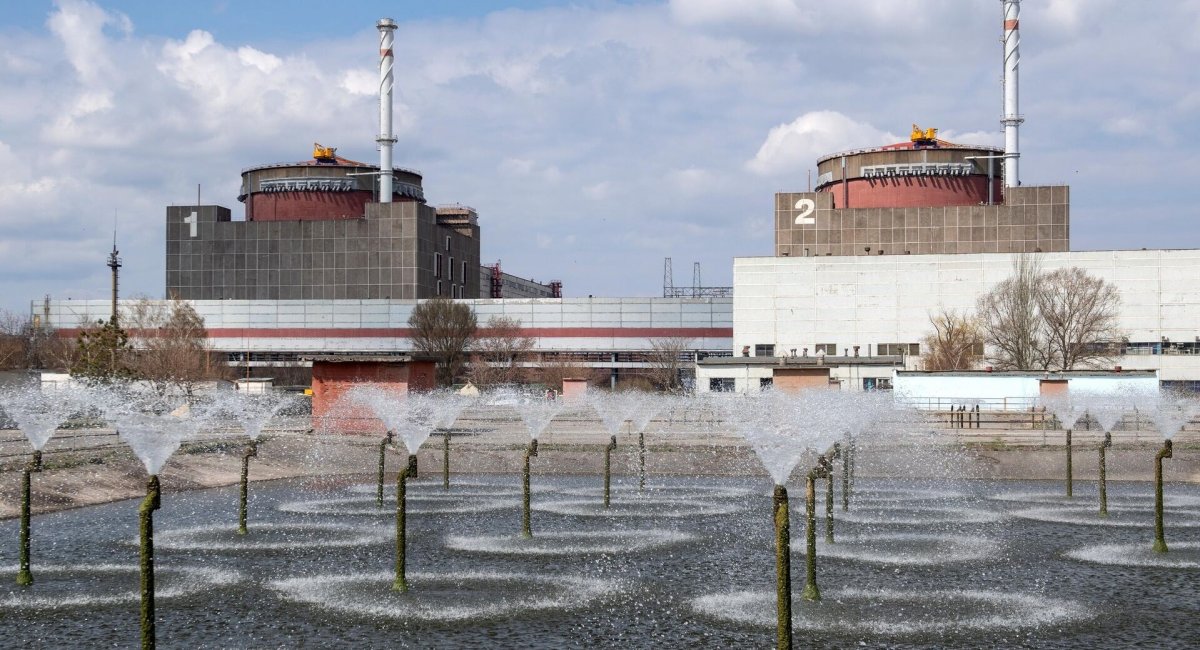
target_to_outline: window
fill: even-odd
[[[769,377],[765,377],[759,379],[759,386],[760,390],[764,390],[769,389],[773,387],[773,378]]]
[[[455,279],[453,271],[454,271],[454,258],[450,257],[448,262],[447,273],[451,282]]]
[[[862,386],[864,391],[883,390],[892,390],[892,378],[862,378]]]
[[[435,274],[435,278],[442,278],[442,271],[443,257],[441,253],[435,253],[435,263],[434,268]]]
[[[881,355],[902,356],[906,355],[913,356],[917,356],[920,352],[920,348],[919,344],[913,343],[880,343],[877,347],[877,354]]]
[[[756,344],[755,349],[754,356],[759,357],[770,357],[774,356],[774,350],[775,346],[772,344]]]
[[[436,283],[436,296],[441,296],[442,294],[442,282],[443,281],[439,280]]]
[[[445,251],[449,252],[451,247],[451,238],[448,234],[445,238]]]
[[[833,343],[827,343],[825,344],[816,344],[814,348],[816,355],[837,355],[837,346]]]
[[[467,262],[462,260],[461,265],[461,279],[465,284],[469,278],[467,272]]]
[[[735,380],[732,378],[710,378],[709,385],[710,392],[733,392],[735,389]]]

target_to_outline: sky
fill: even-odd
[[[122,295],[163,296],[165,206],[204,200],[244,213],[236,199],[242,168],[309,158],[314,140],[356,160],[377,162],[377,18],[396,19],[396,165],[421,170],[430,204],[463,203],[479,210],[484,262],[501,261],[505,271],[541,281],[562,280],[566,296],[661,296],[663,257],[673,257],[676,285],[691,285],[692,262],[701,262],[704,285],[731,285],[733,257],[772,254],[773,193],[807,190],[807,176],[820,154],[905,140],[912,123],[939,128],[944,140],[1001,146],[1001,4],[994,0],[749,0],[441,2],[196,1],[169,3],[148,0],[7,2],[0,21],[0,308],[27,313],[31,300],[106,297],[114,222],[123,261]],[[1073,250],[1200,247],[1197,206],[1200,162],[1200,0],[1169,0],[1139,12],[1115,0],[1027,0],[1022,3],[1021,113],[1022,183],[1071,185]]]

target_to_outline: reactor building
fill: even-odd
[[[217,205],[170,206],[166,211],[166,292],[169,297],[191,300],[425,299],[439,297],[458,299],[544,297],[561,298],[561,283],[541,284],[499,271],[499,266],[481,266],[479,217],[473,208],[457,204],[434,207],[427,203],[419,171],[393,166],[392,102],[394,21],[385,18],[377,24],[380,34],[380,129],[376,141],[381,155],[378,165],[338,157],[336,149],[315,144],[310,160],[254,166],[243,171],[239,199],[245,206],[245,220],[233,220],[230,209]]]

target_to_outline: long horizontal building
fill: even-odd
[[[610,372],[614,382],[621,372],[646,367],[653,340],[675,338],[687,343],[680,355],[689,361],[712,356],[730,356],[733,330],[731,298],[568,298],[564,299],[483,299],[459,301],[471,306],[481,327],[494,315],[519,319],[525,334],[535,339],[535,349],[543,359],[569,362]],[[204,321],[214,349],[227,355],[232,366],[263,367],[282,365],[305,365],[301,356],[332,353],[405,353],[412,350],[408,320],[418,300],[189,300]],[[73,336],[82,326],[110,316],[111,302],[103,300],[54,300],[32,302],[32,314],[64,336]],[[137,301],[122,300],[119,307],[126,314]]]
[[[943,309],[974,313],[976,299],[1012,274],[1012,254],[978,254],[736,258],[734,262],[734,348],[774,355],[818,356],[904,356],[909,367],[923,351],[921,340],[932,331],[930,315]],[[1116,286],[1121,298],[1119,325],[1124,334],[1116,364],[1128,369],[1157,370],[1164,385],[1200,389],[1200,249],[1063,252],[1042,253],[1038,258],[1044,271],[1075,266]]]

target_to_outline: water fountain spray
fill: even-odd
[[[853,447],[853,438],[847,435],[847,442],[845,450],[842,454],[842,508],[844,512],[849,511],[851,483],[851,451]]]
[[[22,493],[19,535],[19,567],[16,581],[18,585],[27,586],[34,584],[31,566],[31,474],[41,472],[43,468],[42,451],[59,426],[76,407],[78,397],[73,391],[57,393],[51,395],[45,394],[37,387],[7,395],[0,405],[26,436],[33,448],[33,453],[29,462],[22,470]]]
[[[443,437],[443,488],[448,491],[450,487],[450,453],[452,428],[458,417],[467,404],[467,399],[463,396],[453,392],[435,394],[437,404],[436,427],[442,431]]]
[[[816,479],[825,478],[831,474],[832,464],[825,454],[818,457],[817,463],[808,473],[806,479],[806,554],[807,574],[806,583],[802,593],[802,597],[805,601],[816,602],[821,600],[820,592],[816,580]]]
[[[604,461],[603,505],[607,509],[610,505],[611,454],[617,447],[617,440],[614,434],[610,439],[609,443],[605,446]]]
[[[827,544],[835,544],[834,535],[834,475],[832,461],[838,459],[842,456],[840,443],[834,443],[829,459],[828,471],[826,473],[827,482],[826,487],[826,531],[825,540]]]
[[[1063,395],[1046,398],[1043,403],[1055,416],[1059,422],[1059,426],[1065,430],[1065,485],[1067,498],[1073,498],[1073,478],[1072,431],[1077,422],[1086,412],[1087,400],[1081,396],[1073,398],[1069,395]]]
[[[146,494],[139,508],[141,607],[141,642],[143,648],[153,648],[156,642],[155,621],[155,597],[153,523],[153,512],[161,507],[160,473],[167,460],[181,446],[183,439],[198,429],[199,423],[193,418],[189,407],[183,406],[167,415],[157,415],[137,410],[139,406],[135,400],[119,407],[119,411],[109,417],[116,425],[119,437],[126,442],[145,467],[148,475]]]
[[[515,406],[515,410],[528,431],[531,439],[524,453],[522,478],[523,488],[522,529],[521,535],[525,538],[532,538],[530,505],[531,499],[530,472],[530,458],[538,456],[538,438],[546,429],[554,418],[563,407],[563,401],[530,396],[522,400]]]
[[[638,456],[639,492],[644,492],[646,479],[645,463],[647,450],[645,439],[646,429],[660,411],[665,406],[664,399],[652,394],[648,394],[639,397],[630,417],[630,422],[633,429],[637,431],[638,437]]]
[[[1164,553],[1168,552],[1168,547],[1165,541],[1164,532],[1164,506],[1162,464],[1163,458],[1173,458],[1173,443],[1171,438],[1167,438],[1164,442],[1163,448],[1156,454],[1155,461],[1155,537],[1153,548],[1155,552]]]

